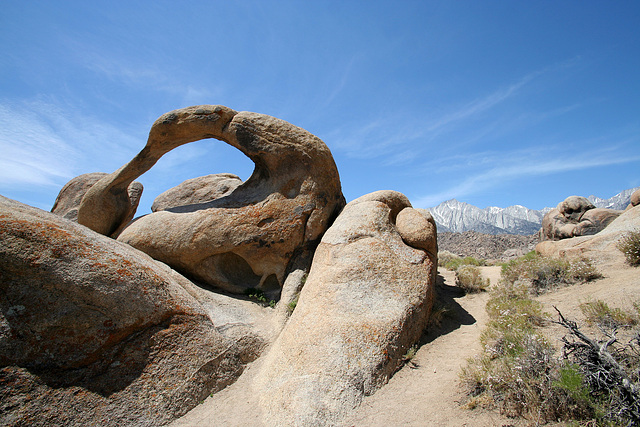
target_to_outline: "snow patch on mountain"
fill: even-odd
[[[435,207],[428,208],[437,223],[438,232],[463,232],[471,230],[487,234],[509,234],[530,235],[536,233],[540,228],[543,217],[551,208],[546,208],[539,210],[530,209],[520,205],[509,206],[505,208],[495,207],[489,207],[482,209],[470,204],[453,199],[444,202]],[[588,199],[597,207],[622,210],[628,205],[631,194],[640,187],[626,190],[608,199],[602,199],[595,196],[589,196]]]

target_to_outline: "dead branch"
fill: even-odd
[[[609,393],[612,389],[619,393],[620,399],[613,407],[614,416],[628,418],[634,426],[640,422],[640,397],[637,386],[630,378],[625,370],[607,349],[617,341],[615,330],[605,334],[609,339],[602,344],[586,336],[579,328],[576,322],[566,319],[555,305],[554,307],[561,320],[553,322],[566,328],[574,338],[572,342],[563,336],[565,358],[572,356],[580,366],[592,388],[596,391],[603,391]]]

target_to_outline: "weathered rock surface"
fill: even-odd
[[[563,201],[558,204],[557,208],[560,214],[570,221],[579,222],[583,214],[587,211],[596,207],[586,198],[579,196],[569,196]]]
[[[255,383],[265,419],[265,425],[296,425],[300,426],[339,425],[346,414],[360,403],[364,395],[370,394],[384,384],[401,363],[408,348],[418,340],[426,325],[433,301],[436,259],[432,252],[435,242],[435,230],[427,225],[425,230],[410,224],[397,227],[399,219],[414,220],[423,225],[430,222],[410,207],[409,201],[400,193],[385,191],[371,194],[350,202],[324,236],[315,254],[311,270],[291,318],[265,358]]]
[[[618,211],[618,210],[599,208],[595,208],[587,211],[581,216],[580,221],[576,226],[573,232],[573,236],[593,235],[604,229],[624,211]]]
[[[57,197],[51,212],[73,221],[77,222],[78,211],[83,197],[90,188],[101,179],[109,174],[97,172],[80,175],[72,179],[62,188]],[[117,224],[113,234],[117,234],[117,231],[127,225],[133,218],[137,209],[143,190],[143,185],[137,181],[133,181],[127,188],[129,200],[129,206],[122,218],[121,222]]]
[[[570,196],[558,204],[556,208],[549,211],[544,217],[542,221],[541,236],[541,240],[560,240],[578,236],[589,235],[595,234],[607,227],[623,211],[601,208],[597,208],[586,198],[578,196]]]
[[[152,212],[164,210],[169,210],[175,207],[204,203],[209,202],[227,195],[240,185],[242,181],[237,175],[226,173],[221,174],[212,174],[187,180],[176,186],[160,194],[154,201],[151,208]]]
[[[242,335],[237,330],[226,335],[212,323],[208,312],[219,311],[229,316],[233,314],[229,308],[216,309],[198,302],[196,290],[183,287],[188,281],[170,269],[129,246],[100,235],[61,217],[30,207],[0,196],[0,424],[40,426],[62,425],[147,426],[162,425],[183,414],[207,396],[231,383],[242,371],[243,365],[256,358],[265,343],[258,336]]]
[[[559,257],[572,257],[577,256],[596,257],[600,259],[604,257],[613,258],[617,257],[623,260],[624,256],[620,251],[616,249],[616,245],[622,235],[627,232],[640,229],[640,206],[636,206],[623,212],[610,222],[608,226],[597,233],[593,235],[585,235],[557,241],[544,241],[537,244],[535,250],[544,256]]]
[[[261,114],[235,111],[225,107],[206,105],[175,110],[160,117],[151,128],[147,145],[131,162],[92,186],[83,199],[78,214],[78,222],[104,234],[111,233],[129,202],[125,190],[131,181],[150,168],[163,154],[180,145],[205,138],[217,138],[237,148],[253,160],[256,166],[251,177],[227,196],[209,202],[182,206],[156,212],[138,219],[125,229],[118,238],[195,279],[228,291],[239,293],[249,288],[259,288],[273,298],[279,293],[289,264],[299,254],[314,247],[333,219],[344,205],[337,168],[327,146],[318,138],[306,131],[281,120]]]

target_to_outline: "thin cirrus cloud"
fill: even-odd
[[[515,83],[498,89],[483,98],[479,98],[462,105],[457,109],[433,120],[424,120],[418,119],[413,115],[402,114],[397,116],[395,121],[386,115],[384,120],[378,119],[373,120],[366,124],[350,131],[342,129],[334,133],[336,146],[347,155],[354,158],[373,158],[389,154],[392,149],[395,153],[390,164],[395,164],[412,156],[398,154],[398,147],[405,145],[418,139],[431,141],[438,137],[441,133],[452,127],[492,109],[502,103],[517,95],[520,89],[545,71],[536,71],[525,76]]]
[[[184,104],[202,103],[202,99],[212,99],[221,95],[222,91],[217,87],[205,87],[184,82],[188,77],[188,71],[177,68],[174,61],[168,56],[160,52],[142,57],[121,56],[101,49],[97,49],[86,43],[72,38],[67,38],[63,41],[73,54],[74,62],[83,68],[110,81],[136,90],[145,89],[166,94],[177,98],[177,102]]]
[[[514,180],[524,177],[537,176],[609,166],[636,162],[640,161],[640,155],[626,155],[618,153],[610,149],[604,149],[571,156],[556,156],[547,152],[547,158],[536,158],[523,152],[518,153],[505,157],[484,158],[484,163],[492,163],[496,166],[485,168],[481,172],[470,175],[454,186],[440,192],[416,198],[415,207],[431,207],[445,200],[464,197],[488,189],[497,187],[509,180]],[[471,162],[464,161],[460,163],[468,164]],[[548,157],[553,157],[549,161]]]
[[[28,185],[57,186],[82,172],[83,168],[89,167],[94,170],[110,170],[124,158],[129,158],[139,146],[139,140],[114,127],[65,107],[52,100],[40,100],[16,103],[0,101],[0,149],[4,154],[0,164],[0,185],[4,188],[11,188]],[[116,164],[105,160],[104,153],[110,153]]]

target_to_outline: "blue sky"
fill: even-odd
[[[324,140],[334,154],[347,201],[381,188],[404,192],[416,207],[429,207],[452,198],[482,207],[521,204],[534,209],[555,205],[571,194],[608,198],[625,189],[640,186],[640,2],[636,1],[239,1],[110,1],[3,1],[0,18],[0,194],[48,210],[61,187],[72,177],[89,172],[112,172],[132,158],[144,146],[150,126],[157,117],[171,110],[197,104],[222,104],[239,111],[252,111],[275,116],[307,129]],[[238,151],[216,140],[203,140],[174,149],[138,180],[146,186],[138,214],[147,213],[155,196],[188,178],[229,171],[247,179],[254,165]]]

